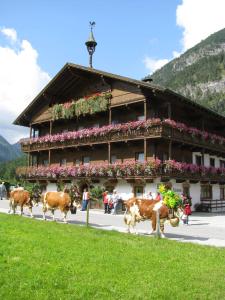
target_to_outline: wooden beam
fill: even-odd
[[[202,156],[202,164],[204,167],[205,163],[204,158],[205,151],[204,147],[201,152]]]
[[[147,103],[148,102],[144,101],[144,114],[145,122],[147,119]]]
[[[48,164],[51,165],[51,150],[49,150],[48,153]]]
[[[146,162],[147,158],[147,141],[148,140],[144,139],[144,159]]]
[[[108,163],[111,163],[111,143],[108,143]]]
[[[52,135],[52,122],[53,124],[52,119],[49,124],[49,134]]]
[[[172,158],[172,140],[170,139],[169,143],[169,147],[168,151],[169,155],[169,160],[173,159]]]
[[[112,115],[111,106],[109,109],[109,124],[113,123],[112,122]]]
[[[168,118],[171,119],[172,117],[172,113],[171,104],[172,103],[168,102]]]

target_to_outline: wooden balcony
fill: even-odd
[[[87,145],[99,144],[111,142],[134,140],[157,138],[163,138],[182,143],[192,145],[196,147],[203,148],[214,151],[225,153],[225,145],[213,141],[209,139],[204,139],[198,136],[192,135],[186,132],[182,132],[175,128],[173,128],[166,124],[159,124],[157,125],[152,125],[151,127],[147,128],[134,129],[125,131],[115,132],[108,133],[104,135],[92,136],[80,138],[61,141],[49,142],[41,143],[37,142],[29,144],[27,143],[22,143],[21,146],[23,152],[29,152],[40,151],[44,150],[66,148]]]
[[[112,179],[117,179],[122,178],[127,180],[134,179],[153,180],[159,176],[163,182],[168,181],[174,179],[181,183],[187,180],[193,183],[202,182],[208,182],[212,184],[225,184],[225,169],[222,173],[218,173],[200,172],[202,171],[194,172],[182,170],[170,170],[165,168],[165,163],[157,166],[153,166],[149,168],[137,168],[135,164],[125,170],[122,163],[120,166],[116,165],[107,165],[103,166],[94,165],[90,164],[89,166],[84,166],[82,165],[78,167],[74,166],[65,167],[55,166],[44,167],[44,166],[24,168],[26,167],[17,168],[17,176],[18,176],[27,180],[59,180],[69,180],[82,178],[101,179],[99,178]],[[102,168],[100,173],[98,168]],[[137,164],[140,166],[140,163]]]

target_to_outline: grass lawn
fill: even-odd
[[[0,214],[0,299],[24,300],[29,299],[108,299],[202,299],[225,299],[225,249],[179,243],[174,241],[156,239],[147,237],[124,234],[65,224],[46,222],[4,214]]]

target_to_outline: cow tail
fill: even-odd
[[[126,225],[127,223],[127,213],[128,209],[126,208],[124,215],[124,221]]]

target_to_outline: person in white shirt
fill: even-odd
[[[117,209],[119,202],[119,195],[118,195],[116,190],[114,188],[113,193],[111,199],[112,199],[113,205],[113,210],[112,214],[115,215],[117,214]]]
[[[150,191],[147,196],[148,201],[149,200],[153,200],[153,196],[151,191]]]
[[[87,210],[88,203],[90,198],[89,193],[86,189],[84,189],[82,197],[82,207],[81,211],[83,211]]]

